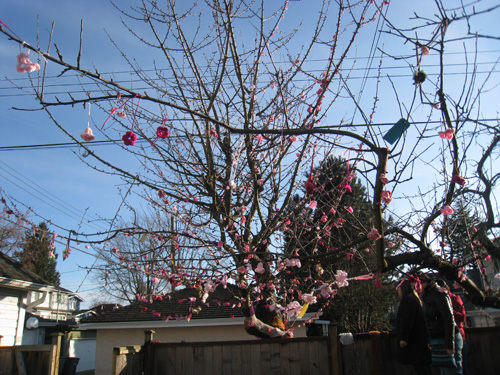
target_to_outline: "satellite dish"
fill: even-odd
[[[39,325],[39,322],[37,318],[35,317],[30,317],[26,322],[26,328],[29,329],[37,329]]]

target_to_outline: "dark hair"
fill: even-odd
[[[427,274],[423,273],[422,272],[419,276],[420,281],[422,282],[426,282],[430,283],[434,280]]]
[[[449,286],[446,282],[446,281],[440,278],[439,277],[436,281],[436,284],[442,287],[443,287],[449,291],[450,291],[450,287]]]
[[[401,297],[403,298],[409,295],[413,295],[419,299],[420,303],[421,303],[419,296],[414,287],[408,279],[405,279],[399,284],[397,288],[399,288],[401,292]]]
[[[404,279],[398,286],[398,287],[401,291],[401,293],[402,297],[406,297],[407,295],[415,293],[415,289],[414,288],[409,281],[410,280]]]

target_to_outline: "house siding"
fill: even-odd
[[[6,346],[21,345],[24,325],[25,313],[24,307],[26,303],[26,293],[10,289],[0,289],[0,304],[2,308],[0,310],[0,333],[3,337],[1,343],[2,346]]]

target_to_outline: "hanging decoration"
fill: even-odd
[[[310,170],[310,174],[305,184],[306,194],[311,195],[314,193],[316,186],[313,179],[313,174],[314,160],[316,149],[316,143],[313,150],[313,152],[311,166]]]
[[[410,124],[406,119],[402,118],[396,123],[396,124],[392,126],[390,130],[384,135],[383,139],[392,144],[396,142],[408,128],[409,128]]]
[[[415,84],[419,85],[423,83],[426,79],[427,78],[427,74],[422,70],[420,70],[415,73],[413,78],[415,83]]]
[[[168,118],[165,118],[162,123],[162,126],[159,126],[156,131],[156,137],[154,141],[153,140],[152,145],[153,147],[158,139],[159,138],[164,139],[169,137],[170,135],[169,129],[165,126],[165,122],[168,121]]]
[[[118,107],[116,107],[117,103],[120,101],[121,97],[121,93],[118,93],[117,97],[113,106],[111,109],[110,113],[104,122],[101,128],[101,130],[102,130],[109,119],[112,116],[116,113],[116,115],[122,119],[126,117],[126,114],[124,110],[126,103],[130,100],[134,98],[139,96],[139,94],[135,94],[135,96],[129,98],[125,101]]]
[[[31,72],[35,71],[40,70],[40,65],[37,63],[30,62],[29,55],[24,53],[20,53],[17,57],[17,62],[16,71],[19,73]]]
[[[88,123],[86,128],[82,134],[81,133],[81,137],[84,141],[88,142],[91,141],[95,139],[95,135],[94,137],[91,127],[90,129],[90,123],[91,107],[91,103],[86,103],[85,105],[89,104],[88,105]]]
[[[136,109],[134,113],[134,117],[132,121],[132,125],[130,131],[127,131],[122,137],[122,139],[124,143],[124,145],[129,146],[134,146],[136,142],[137,138],[137,136],[133,131],[134,124],[136,119],[136,115],[139,107],[140,101],[141,99],[139,98]],[[138,94],[135,95],[138,96]]]

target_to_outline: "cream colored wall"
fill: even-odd
[[[179,328],[171,327],[167,328],[155,329],[154,340],[168,343],[175,342],[231,341],[240,340],[255,340],[256,338],[247,334],[242,324],[233,326],[201,327],[189,327]],[[95,375],[107,375],[111,374],[112,367],[113,347],[139,345],[143,345],[145,336],[144,329],[103,329],[97,331],[96,357],[95,368]],[[295,337],[305,337],[305,327],[295,328]]]

